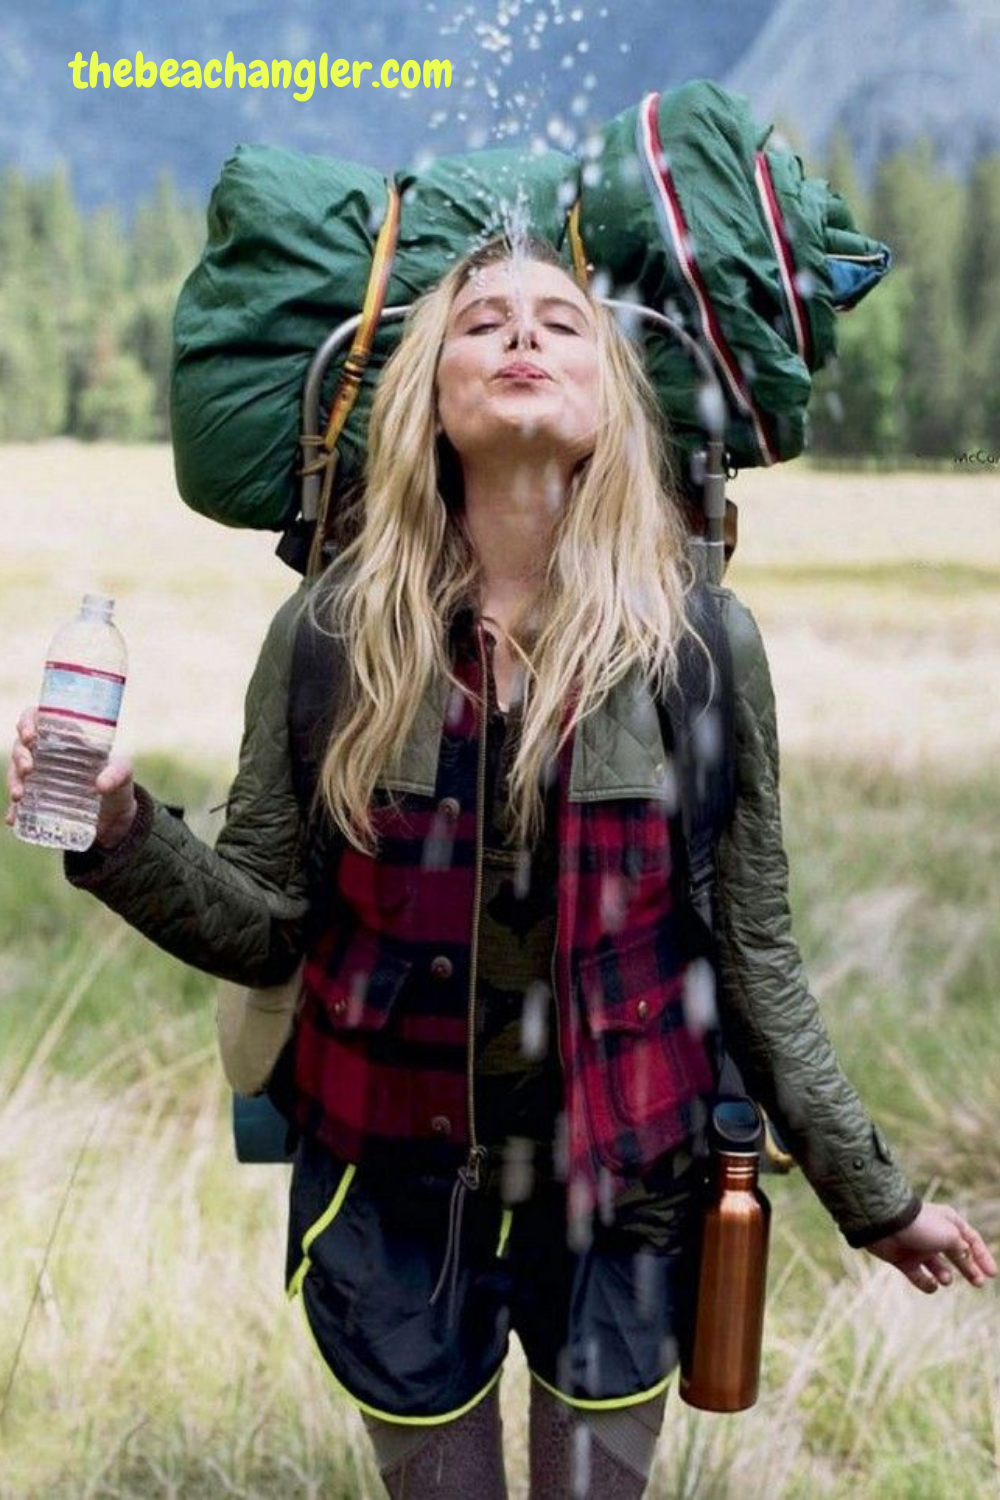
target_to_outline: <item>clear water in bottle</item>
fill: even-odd
[[[85,595],[79,614],[58,631],[49,648],[38,709],[36,742],[32,749],[34,769],[25,780],[25,790],[16,815],[15,834],[26,842],[81,852],[94,843],[100,800],[93,783],[110,754],[119,715],[127,665],[125,643],[112,621],[113,600],[97,595]]]

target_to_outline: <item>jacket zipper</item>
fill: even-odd
[[[473,1070],[476,975],[482,878],[482,859],[485,800],[485,771],[488,723],[490,670],[485,643],[487,633],[480,622],[477,626],[482,674],[483,690],[478,763],[479,779],[477,806],[477,854],[475,893],[475,904],[468,1018],[469,1036],[467,1055],[468,1077],[468,1099],[471,1148],[466,1170],[475,1180],[469,1185],[478,1186],[481,1164],[487,1153],[476,1141],[474,1115]],[[561,1070],[565,1079],[565,1068],[560,1025],[556,968],[558,951],[559,905],[557,897],[556,929],[550,963],[552,986],[552,1005],[555,1022],[557,1047]]]

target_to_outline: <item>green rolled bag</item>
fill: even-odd
[[[645,97],[589,136],[578,158],[559,151],[490,150],[436,160],[391,179],[400,196],[398,230],[383,306],[408,304],[438,281],[456,260],[515,221],[550,240],[580,275],[583,261],[601,277],[601,294],[653,307],[680,322],[710,357],[725,397],[725,446],[729,465],[743,467],[789,460],[804,448],[811,375],[836,353],[836,313],[856,304],[890,268],[889,249],[857,231],[844,200],[821,179],[806,177],[798,156],[766,145],[771,129],[756,125],[743,99],[706,80]],[[308,366],[327,333],[363,308],[377,235],[387,211],[389,184],[377,170],[342,160],[258,145],[240,145],[227,160],[209,201],[207,245],[181,290],[175,314],[171,394],[171,430],[179,492],[191,508],[228,525],[284,531],[298,513],[302,389]],[[636,330],[685,473],[705,442],[703,395],[693,362],[679,342],[643,323]],[[358,474],[363,464],[374,386],[402,330],[398,320],[377,328],[355,402],[337,442],[337,485]],[[338,386],[347,352],[343,349],[331,362],[322,392],[325,410]]]

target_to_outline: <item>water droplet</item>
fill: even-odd
[[[520,1047],[522,1055],[529,1060],[541,1060],[549,1054],[549,1017],[552,995],[550,987],[544,981],[536,980],[531,982],[525,992],[522,1009],[520,1036]]]
[[[350,994],[347,1007],[346,1022],[347,1026],[359,1026],[362,1017],[368,987],[372,977],[369,971],[358,970],[352,973],[350,979]]]
[[[560,209],[564,212],[568,211],[573,205],[577,197],[577,189],[574,182],[567,180],[559,185],[557,192],[557,202]]]
[[[696,403],[700,423],[710,435],[720,434],[724,431],[726,418],[726,405],[719,382],[702,380],[697,384]]]
[[[576,1419],[573,1426],[572,1439],[571,1484],[571,1500],[581,1500],[590,1494],[591,1456],[591,1431],[584,1421]]]
[[[594,296],[599,299],[611,298],[612,294],[612,279],[607,270],[602,268],[596,271],[591,282],[591,289]]]
[[[535,1176],[533,1157],[534,1146],[530,1139],[509,1135],[503,1147],[501,1170],[501,1197],[507,1205],[526,1201],[531,1197]]]
[[[707,959],[698,958],[688,965],[684,973],[683,1004],[685,1021],[689,1031],[699,1037],[716,1024],[717,1018],[715,975],[711,964]]]
[[[638,1317],[641,1321],[650,1322],[656,1314],[660,1291],[656,1257],[649,1250],[640,1250],[635,1253],[632,1266],[635,1309]]]

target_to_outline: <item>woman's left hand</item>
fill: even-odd
[[[996,1262],[979,1233],[951,1206],[925,1203],[917,1217],[907,1228],[873,1242],[865,1247],[870,1253],[896,1267],[921,1291],[931,1293],[953,1281],[952,1265],[974,1286],[980,1287],[998,1272]]]

